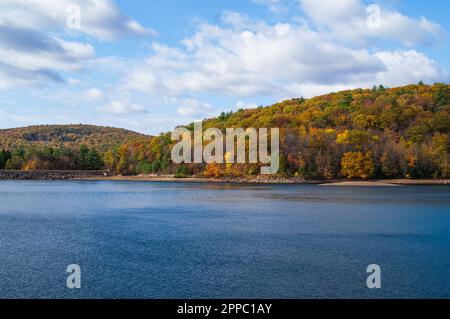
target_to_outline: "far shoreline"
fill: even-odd
[[[152,182],[205,183],[228,184],[275,184],[286,185],[290,184],[305,185],[318,185],[328,187],[390,187],[407,186],[430,185],[450,185],[450,179],[390,179],[382,180],[378,179],[364,181],[362,180],[347,180],[343,179],[337,180],[312,180],[296,177],[281,177],[277,176],[271,177],[266,176],[244,177],[230,177],[216,178],[194,177],[177,178],[173,175],[137,175],[133,176],[115,175],[105,171],[22,171],[0,170],[0,180],[57,181],[119,181],[142,182]]]
[[[263,180],[259,179],[235,178],[212,178],[190,177],[185,178],[165,177],[124,176],[113,176],[111,177],[98,177],[83,179],[89,181],[112,181],[155,182],[205,183],[228,184],[257,184],[268,185],[272,184],[287,185],[317,185],[327,187],[388,187],[417,186],[450,185],[450,180],[429,180],[409,180],[405,179],[385,180],[370,180],[366,181],[352,180],[335,180],[331,181],[319,180],[300,180],[292,178],[276,178]]]

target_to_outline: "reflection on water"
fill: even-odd
[[[118,182],[5,182],[0,183],[0,297],[101,298],[293,298],[337,297],[354,298],[450,297],[450,186],[419,187],[415,186],[390,188],[326,187],[311,185],[260,185]],[[81,265],[83,287],[79,292],[65,289],[66,266],[73,263]],[[366,289],[366,266],[379,263],[383,272],[383,290]]]

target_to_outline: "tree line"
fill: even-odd
[[[0,169],[15,170],[99,170],[105,167],[104,162],[100,154],[94,149],[88,149],[85,145],[81,145],[79,149],[76,151],[64,148],[42,148],[38,149],[21,147],[13,150],[14,151],[2,150],[0,152]]]
[[[369,89],[360,89],[329,94],[310,99],[298,98],[284,101],[271,106],[225,113],[216,118],[203,121],[203,129],[218,128],[225,132],[226,128],[281,128],[280,176],[296,176],[312,179],[356,178],[360,179],[381,178],[450,178],[450,86],[442,83],[431,85],[419,84],[390,89],[380,86]],[[171,151],[174,143],[169,132],[156,137],[141,137],[101,152],[81,146],[77,152],[64,149],[19,149],[0,152],[0,168],[15,169],[106,169],[119,174],[174,174],[180,177],[193,175],[211,177],[231,176],[238,177],[259,174],[258,164],[246,165],[192,164],[174,165],[171,161]],[[193,130],[193,123],[186,128]]]

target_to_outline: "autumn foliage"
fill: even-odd
[[[280,176],[299,176],[308,179],[356,178],[360,179],[379,178],[450,178],[450,86],[446,84],[425,85],[421,84],[388,89],[381,86],[370,89],[359,89],[328,94],[310,99],[298,98],[284,101],[271,106],[225,113],[216,118],[203,121],[203,129],[218,128],[225,132],[225,128],[280,128]],[[114,129],[80,126],[67,128],[57,127],[49,131],[48,127],[8,130],[0,131],[0,168],[34,169],[71,168],[80,168],[80,144],[84,145],[101,155],[101,167],[120,174],[167,173],[183,176],[190,174],[212,177],[225,176],[245,176],[259,174],[259,165],[238,165],[222,164],[200,165],[186,164],[181,167],[171,163],[171,150],[175,142],[171,141],[169,132],[153,138],[126,131],[118,131]],[[94,153],[91,158],[98,168],[100,162]]]
[[[365,155],[361,152],[349,152],[344,154],[341,163],[341,172],[343,176],[350,179],[355,178],[368,179],[372,177],[374,173],[375,169],[372,152],[367,152]]]

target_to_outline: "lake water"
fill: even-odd
[[[390,188],[326,187],[311,185],[233,185],[174,183],[106,182],[37,182],[1,181],[0,186],[0,298],[337,298],[416,298],[420,297],[450,298],[450,186],[396,187]],[[80,264],[82,290],[69,290],[66,286],[66,267],[70,264]],[[382,290],[368,290],[366,267],[371,264],[379,264],[382,270]]]

